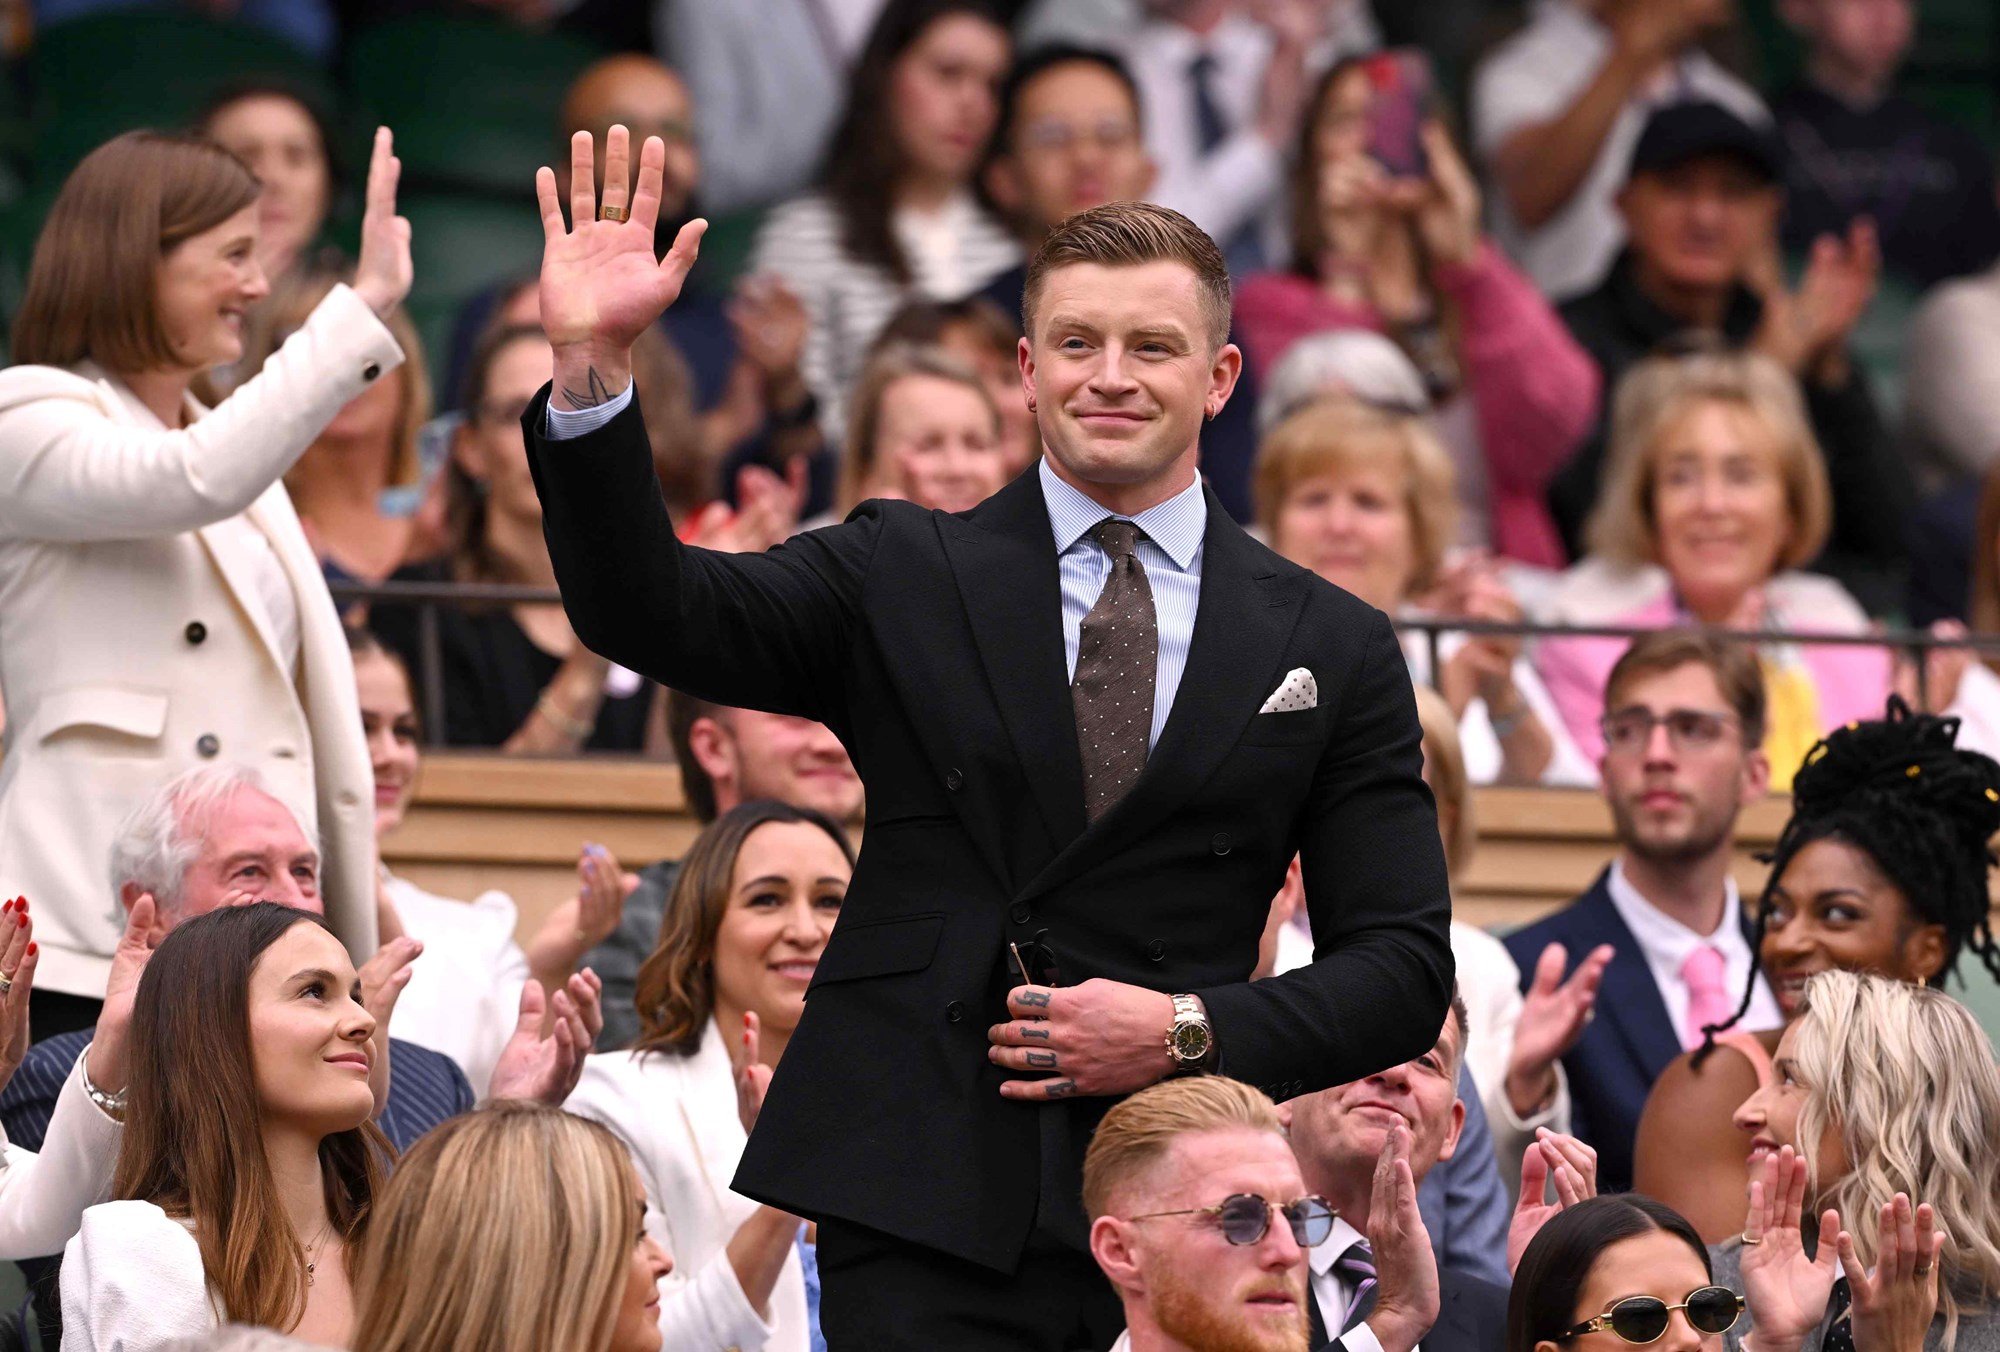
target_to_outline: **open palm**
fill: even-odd
[[[655,260],[653,244],[660,203],[665,152],[659,137],[648,137],[642,149],[637,184],[629,200],[629,220],[600,219],[595,197],[593,140],[589,132],[578,132],[572,140],[570,223],[566,228],[553,171],[544,166],[536,175],[538,203],[545,232],[545,248],[539,286],[541,320],[551,344],[558,349],[586,344],[622,353],[676,300],[695,259],[706,222],[698,219],[683,226],[666,258]],[[628,210],[629,134],[623,126],[613,126],[606,137],[603,210],[615,216]]]
[[[1760,1176],[1752,1178],[1740,1262],[1746,1300],[1761,1344],[1777,1347],[1795,1346],[1817,1329],[1825,1313],[1837,1274],[1835,1237],[1839,1229],[1838,1215],[1830,1210],[1822,1219],[1815,1256],[1807,1256],[1801,1225],[1808,1164],[1787,1145],[1764,1159]]]

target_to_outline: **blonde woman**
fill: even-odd
[[[666,1287],[659,1320],[669,1352],[720,1352],[731,1346],[806,1352],[813,1327],[805,1271],[817,1249],[801,1242],[800,1219],[735,1193],[730,1186],[774,1068],[779,1065],[804,1006],[805,994],[845,897],[854,855],[841,828],[817,812],[767,800],[739,804],[706,828],[685,859],[663,915],[658,943],[639,973],[636,996],[641,1031],[631,1050],[590,1056],[567,1108],[606,1123],[627,1143],[656,1207],[647,1224],[680,1265],[680,1276]]]
[[[1618,388],[1612,417],[1609,472],[1587,533],[1591,555],[1570,570],[1536,617],[1553,623],[1666,627],[1692,623],[1733,628],[1859,633],[1871,624],[1858,601],[1836,580],[1802,570],[1821,553],[1831,526],[1832,500],[1826,468],[1796,381],[1781,365],[1756,353],[1704,352],[1641,362]],[[1761,650],[1770,714],[1764,743],[1775,789],[1785,789],[1806,751],[1833,727],[1878,715],[1898,675],[1887,650],[1853,645],[1782,644]],[[1542,641],[1534,657],[1572,738],[1593,760],[1602,754],[1601,716],[1604,681],[1627,644],[1622,638],[1565,638]],[[1951,702],[1955,680],[1930,683],[1933,708]]]
[[[1716,1250],[1716,1281],[1744,1291],[1750,1304],[1744,1348],[1765,1352],[1824,1346],[1835,1324],[1847,1323],[1857,1352],[1924,1349],[1971,1352],[2000,1348],[2000,1134],[2000,1078],[1988,1040],[1970,1011],[1940,991],[1877,976],[1827,970],[1806,983],[1803,1009],[1779,1042],[1774,1080],[1741,1105],[1736,1120],[1750,1141],[1754,1180],[1744,1234]],[[1805,1234],[1805,1216],[1818,1217],[1816,1241]]]
[[[903,498],[928,508],[950,512],[967,511],[998,490],[1006,480],[1011,453],[1002,440],[1002,419],[990,389],[970,365],[939,346],[891,341],[872,356],[859,377],[852,399],[851,427],[838,490],[838,509],[843,515],[859,502],[874,497]]]
[[[258,260],[260,185],[243,163],[211,143],[138,131],[119,136],[86,156],[63,185],[42,232],[12,329],[14,366],[0,374],[0,698],[9,713],[8,749],[0,768],[0,895],[29,894],[41,910],[43,958],[34,1014],[41,1036],[85,1026],[94,1018],[119,932],[118,910],[100,883],[117,825],[157,784],[218,756],[254,765],[308,814],[324,845],[327,917],[356,954],[376,950],[370,773],[339,620],[281,477],[346,405],[405,359],[386,322],[411,286],[410,224],[394,214],[398,168],[386,127],[375,139],[355,282],[334,287],[256,376],[209,410],[190,394],[199,375],[241,357],[244,313],[269,291]]]
[[[1458,509],[1452,460],[1425,417],[1337,397],[1311,401],[1270,429],[1259,448],[1253,472],[1253,494],[1260,526],[1273,550],[1394,616],[1505,621],[1519,619],[1522,610],[1492,564],[1479,556],[1446,563]],[[1404,639],[1404,653],[1417,684],[1435,684],[1451,706],[1473,782],[1588,784],[1595,777],[1562,730],[1553,705],[1521,651],[1520,639],[1447,633],[1439,648],[1443,668],[1434,677],[1424,636],[1410,632]]]
[[[432,395],[415,326],[400,309],[384,321],[407,359],[397,370],[369,385],[333,417],[284,477],[284,483],[328,582],[382,582],[404,562],[412,548],[413,509],[423,488],[418,439],[432,411]],[[250,313],[244,337],[244,357],[235,369],[239,381],[255,375],[278,347],[346,277],[344,269],[306,265],[277,282],[270,296]]]
[[[370,1234],[359,1258],[355,1289],[360,1316],[351,1346],[355,1352],[542,1352],[569,1348],[606,1352],[656,1352],[662,1345],[656,1320],[661,1280],[673,1270],[672,1258],[648,1235],[646,1198],[623,1145],[604,1127],[556,1109],[516,1102],[499,1102],[441,1124],[414,1145],[380,1195]]]

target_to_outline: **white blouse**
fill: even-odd
[[[222,1322],[211,1295],[199,1248],[188,1226],[149,1202],[122,1200],[91,1207],[83,1215],[81,1228],[65,1249],[62,1268],[63,1352],[149,1352],[215,1330]]]
[[[57,1255],[76,1232],[85,1213],[109,1194],[123,1127],[89,1100],[83,1089],[85,1058],[79,1057],[60,1089],[39,1155],[0,1140],[4,1148],[4,1165],[0,1165],[0,1261]]]
[[[408,935],[424,945],[391,1018],[391,1034],[454,1059],[479,1097],[486,1096],[495,1065],[517,1026],[521,991],[530,976],[528,960],[514,938],[519,917],[515,903],[504,892],[487,891],[469,903],[439,897],[385,871],[382,884]]]

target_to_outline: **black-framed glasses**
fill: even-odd
[[[1719,1334],[1734,1326],[1745,1308],[1745,1299],[1724,1286],[1708,1285],[1691,1290],[1681,1303],[1670,1305],[1656,1296],[1632,1296],[1614,1303],[1607,1311],[1564,1332],[1565,1339],[1606,1330],[1630,1344],[1650,1344],[1665,1335],[1674,1311],[1685,1311],[1689,1325],[1702,1334]]]
[[[1640,752],[1649,745],[1655,728],[1664,724],[1673,750],[1682,753],[1709,749],[1719,744],[1729,729],[1738,722],[1735,714],[1709,710],[1673,709],[1659,715],[1644,707],[1633,707],[1606,714],[1599,723],[1606,750],[1629,754]]]
[[[1268,1234],[1271,1213],[1274,1209],[1284,1216],[1298,1245],[1304,1250],[1315,1247],[1330,1235],[1334,1217],[1330,1204],[1323,1198],[1311,1196],[1280,1204],[1253,1193],[1233,1194],[1216,1206],[1145,1214],[1128,1218],[1133,1221],[1180,1216],[1213,1217],[1227,1242],[1239,1246],[1256,1245]]]

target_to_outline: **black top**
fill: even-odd
[[[1829,387],[1807,379],[1802,385],[1813,430],[1823,452],[1833,503],[1833,528],[1824,552],[1811,566],[1842,581],[1873,615],[1894,611],[1902,602],[1903,526],[1915,493],[1909,468],[1896,454],[1865,378],[1856,367],[1842,386]],[[1600,286],[1560,307],[1571,333],[1600,366],[1605,394],[1597,428],[1551,481],[1547,496],[1551,511],[1573,557],[1583,556],[1583,529],[1598,496],[1608,451],[1606,430],[1618,383],[1632,366],[1686,334],[1686,326],[1655,303],[1637,286],[1630,251],[1621,254]],[[1718,337],[1732,348],[1749,347],[1763,319],[1763,301],[1740,285],[1729,303]]]
[[[505,606],[471,610],[447,605],[439,608],[444,743],[451,746],[498,747],[518,730],[562,665],[562,660],[536,646]],[[642,678],[629,694],[606,694],[585,750],[635,752],[643,749],[648,713],[656,686]],[[402,657],[411,672],[420,704],[424,687],[417,606],[382,604],[373,607],[370,624],[378,636]],[[392,581],[444,582],[452,575],[445,564],[434,562],[407,566],[393,574]],[[425,709],[427,719],[437,720],[437,711]]]
[[[1877,225],[1887,271],[1915,287],[1926,288],[1941,280],[1982,270],[2000,256],[2000,212],[1989,155],[1968,131],[1939,119],[1906,98],[1895,96],[1861,111],[1810,85],[1799,83],[1773,105],[1778,128],[1788,147],[1783,243],[1789,252],[1804,253],[1821,234],[1843,234],[1856,217],[1869,216]]]

